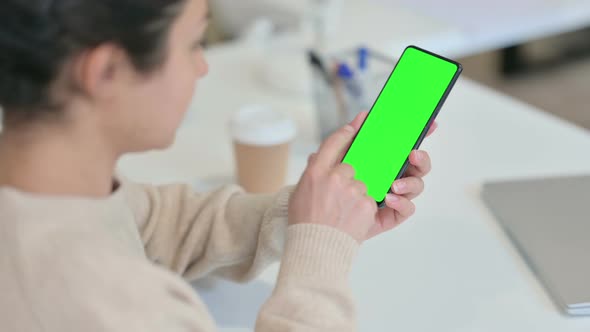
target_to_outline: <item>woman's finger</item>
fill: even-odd
[[[414,214],[415,206],[411,201],[404,197],[392,194],[388,194],[386,201],[387,207],[379,210],[377,214],[376,222],[369,231],[368,238],[371,238],[393,229],[398,226]]]
[[[361,111],[350,124],[358,131],[366,119],[368,115],[368,111]]]
[[[367,116],[367,112],[360,112],[357,116],[351,123],[341,128],[328,137],[321,145],[317,157],[317,162],[323,169],[328,170],[332,168],[336,164],[340,163],[343,157],[350,146],[359,129]]]
[[[422,178],[416,177],[408,177],[395,181],[392,187],[393,192],[398,195],[402,195],[411,200],[423,193],[425,186],[424,182]]]
[[[438,128],[438,124],[436,121],[434,122],[433,123],[429,129],[429,130],[426,136],[427,137],[431,136],[437,129]]]
[[[415,207],[414,203],[405,197],[393,194],[388,194],[386,198],[386,203],[387,207],[395,211],[396,221],[401,222],[412,216],[415,212]]]
[[[317,157],[317,153],[312,153],[308,158],[308,164],[309,164],[313,163],[316,159]]]
[[[369,239],[391,230],[401,224],[401,221],[398,221],[395,215],[396,211],[388,208],[383,208],[385,209],[380,209],[377,213],[376,221],[372,228],[369,231],[367,237]]]
[[[350,124],[355,130],[358,133],[367,116],[368,116],[368,112],[364,111],[361,111]],[[343,149],[338,158],[338,162],[339,161],[343,160],[345,156],[349,149]],[[350,143],[352,144],[352,140]]]
[[[431,160],[429,154],[424,151],[413,151],[410,155],[409,159],[410,163],[406,171],[405,176],[410,177],[418,177],[422,178],[429,174],[432,168]]]
[[[345,179],[351,180],[353,179],[355,175],[355,171],[353,167],[347,164],[339,164],[334,170],[334,172],[338,174],[340,176]]]
[[[354,181],[354,183],[353,185],[356,189],[361,195],[366,196],[368,191],[367,187],[363,182],[359,181]]]

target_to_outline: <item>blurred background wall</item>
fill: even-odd
[[[464,64],[466,76],[516,98],[578,125],[590,129],[590,21],[588,27],[565,33],[539,39],[535,39],[504,49],[475,54],[459,60]],[[277,0],[250,0],[246,1],[226,0],[209,0],[213,19],[213,26],[210,32],[210,42],[220,42],[246,35],[257,29],[265,29],[265,22],[271,21],[273,32],[278,33],[298,27],[309,8],[309,1]],[[547,0],[557,2],[566,0]],[[258,18],[260,24],[254,24]]]

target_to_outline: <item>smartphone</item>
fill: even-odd
[[[373,197],[380,208],[384,206],[386,196],[391,190],[392,183],[403,176],[409,164],[409,156],[412,151],[418,149],[446,99],[462,71],[462,66],[456,62],[415,46],[408,46],[403,53],[388,79],[341,163],[350,164],[355,169],[355,179],[366,184],[369,197]]]

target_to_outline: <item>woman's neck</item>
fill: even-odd
[[[22,191],[40,194],[94,197],[105,197],[112,194],[114,171],[118,157],[99,136],[82,130],[74,131],[69,131],[63,128],[54,128],[38,126],[33,128],[6,129],[0,136],[0,186],[10,186]]]

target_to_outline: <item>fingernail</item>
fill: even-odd
[[[400,199],[397,195],[389,194],[387,196],[387,201],[390,203],[394,203],[400,201]]]
[[[394,191],[399,194],[405,189],[406,185],[404,181],[399,181],[394,183]]]
[[[421,161],[423,160],[423,156],[422,152],[418,151],[414,154],[417,156],[415,156],[417,160],[417,161]]]

